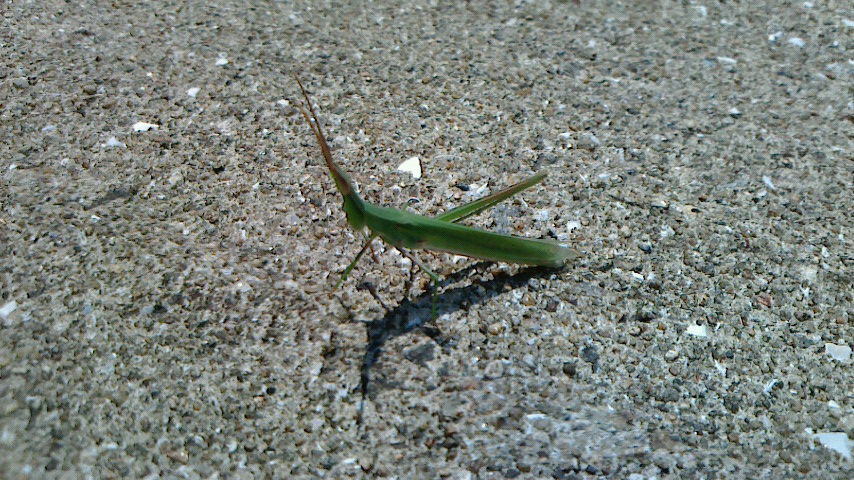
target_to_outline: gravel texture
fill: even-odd
[[[252,2],[6,2],[0,10],[0,203],[0,478],[399,478],[496,479],[851,478],[854,433],[852,240],[854,156],[854,13],[849,2],[579,2]],[[418,256],[447,278],[439,299],[440,318],[431,322],[428,284],[399,253],[377,242],[376,261],[366,257],[338,291],[333,285],[361,244],[348,226],[313,137],[296,109],[298,72],[319,108],[336,159],[352,175],[366,200],[432,215],[545,169],[548,179],[468,223],[497,231],[567,240],[585,255],[559,272],[419,252]],[[419,180],[396,170],[403,160],[419,156],[425,172]]]

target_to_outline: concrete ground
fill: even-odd
[[[0,206],[0,478],[417,478],[490,479],[851,478],[854,431],[852,240],[854,156],[854,12],[848,2],[593,2],[583,0],[543,2],[127,2],[6,2],[0,10]],[[415,252],[446,280],[438,298],[439,319],[431,321],[428,284],[399,253],[379,242],[338,291],[335,281],[362,245],[349,228],[311,132],[296,109],[298,92],[292,73],[299,73],[319,109],[336,160],[351,174],[365,200],[432,216],[542,170],[547,180],[466,223],[495,231],[569,241],[583,257],[555,271]],[[421,179],[396,169],[415,156],[423,167]]]

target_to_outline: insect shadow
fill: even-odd
[[[447,347],[449,342],[442,338],[438,328],[434,324],[436,319],[431,316],[431,293],[426,291],[413,299],[406,298],[395,307],[391,309],[381,318],[365,322],[367,337],[364,357],[360,369],[360,384],[361,400],[356,424],[361,426],[363,421],[364,405],[368,397],[372,368],[380,360],[386,343],[395,338],[420,329],[440,346]],[[442,300],[437,308],[439,317],[486,301],[498,295],[525,285],[533,278],[549,276],[559,272],[560,268],[535,266],[521,268],[517,273],[511,275],[503,272],[494,273],[492,280],[475,280],[469,285],[443,291],[440,297]],[[453,284],[469,276],[471,272],[492,264],[495,262],[480,262],[447,276],[442,282],[446,285]]]

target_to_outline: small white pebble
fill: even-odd
[[[582,225],[580,221],[576,220],[572,220],[568,222],[567,221],[566,227],[568,231],[572,232],[573,230],[581,228]]]
[[[13,301],[8,302],[1,307],[0,308],[0,318],[6,320],[9,316],[13,312],[17,309],[17,304],[15,300],[11,300]]]
[[[721,376],[726,377],[727,372],[727,368],[716,360],[714,360],[714,364],[716,369]]]
[[[851,359],[852,350],[850,346],[844,345],[839,345],[831,343],[825,343],[825,353],[829,355],[834,359],[843,363],[848,363]]]
[[[763,387],[763,391],[765,394],[769,394],[777,383],[779,382],[776,378],[771,380]]]
[[[805,46],[805,41],[802,39],[798,37],[793,37],[788,39],[788,43],[792,45],[800,48]]]
[[[113,136],[112,138],[111,136],[103,146],[107,148],[126,148],[126,144],[120,141],[115,137]]]
[[[818,270],[816,266],[812,265],[805,265],[800,267],[799,271],[801,279],[805,282],[811,284],[815,284],[817,280]]]
[[[700,337],[707,337],[708,333],[707,332],[707,327],[704,325],[689,325],[686,331],[687,334]]]
[[[191,87],[193,88],[189,88],[186,92],[187,95],[193,98],[195,98],[200,91],[200,87]]]
[[[180,184],[184,179],[183,175],[180,169],[177,168],[172,171],[170,175],[167,179],[167,183],[172,186]]]
[[[55,131],[57,129],[56,125],[50,124],[49,124],[44,127],[40,130],[44,133],[47,133]]]
[[[836,451],[847,460],[852,460],[851,450],[854,443],[850,440],[845,432],[827,432],[823,433],[817,433],[812,437],[816,439],[826,448]]]
[[[854,28],[854,21],[847,19],[843,19],[842,21],[845,26],[849,28]]]
[[[581,135],[578,141],[578,146],[582,148],[590,149],[594,149],[600,146],[601,142],[596,136],[596,135],[590,132],[586,132]]]
[[[659,197],[654,199],[650,202],[650,206],[655,208],[664,209],[668,209],[669,207],[669,203],[663,198]]]
[[[732,65],[737,64],[737,60],[733,58],[729,57],[722,56],[718,56],[717,59],[718,62],[724,64],[730,64]]]
[[[402,172],[409,173],[412,177],[416,179],[421,178],[422,174],[422,169],[421,162],[419,157],[411,157],[402,163],[398,166],[397,170]]]
[[[762,179],[763,183],[770,189],[772,190],[776,190],[776,188],[773,182],[770,177],[766,176],[763,176]]]
[[[464,194],[469,197],[477,197],[488,194],[489,190],[488,186],[485,182],[483,185],[471,184],[469,190]]]
[[[779,31],[768,36],[768,41],[773,42],[775,42],[779,40],[784,35],[783,32]]]
[[[135,132],[146,132],[150,130],[159,128],[159,126],[155,124],[140,121],[135,123],[132,127]]]
[[[228,59],[224,56],[221,56],[216,60],[215,65],[218,66],[223,66],[228,64],[229,63]]]

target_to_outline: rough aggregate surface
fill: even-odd
[[[495,2],[7,2],[0,10],[0,227],[0,478],[417,478],[488,479],[851,478],[854,405],[850,351],[854,338],[852,219],[854,215],[854,10],[844,2],[591,2],[583,1]],[[314,140],[297,109],[296,71],[317,104],[335,156],[369,201],[432,215],[545,169],[546,181],[468,223],[491,230],[568,241],[585,255],[558,272],[423,253],[418,256],[447,278],[439,298],[439,319],[431,321],[428,284],[398,252],[379,243],[338,291],[333,284],[360,247],[360,237],[349,229]],[[400,163],[417,155],[423,162],[422,179],[395,170]],[[827,448],[815,434],[844,433],[837,448]]]

